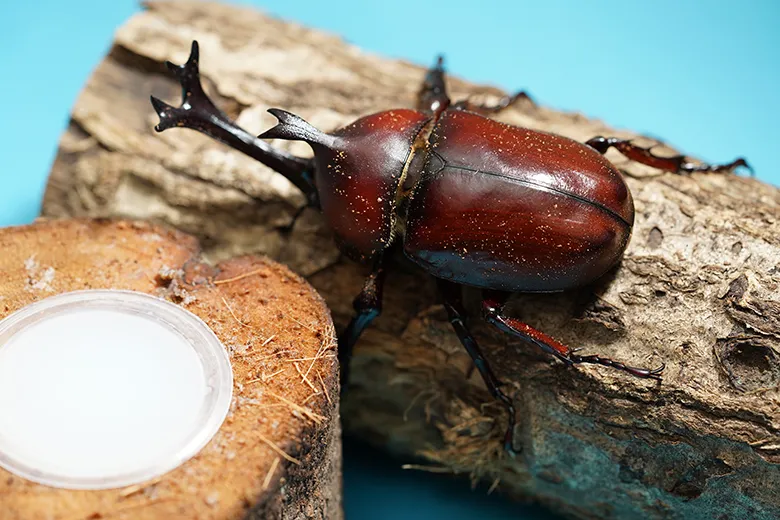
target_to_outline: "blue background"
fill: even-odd
[[[404,0],[366,1],[301,1],[257,0],[251,3],[279,16],[337,33],[367,50],[428,65],[439,51],[446,53],[449,71],[472,81],[493,84],[511,91],[525,88],[539,103],[567,110],[577,110],[611,124],[659,137],[686,152],[709,161],[726,162],[742,154],[752,163],[759,178],[780,186],[777,151],[780,140],[778,81],[780,77],[780,1],[730,1],[554,1],[484,0],[480,2]],[[71,107],[82,85],[109,47],[114,29],[140,8],[131,0],[43,0],[0,3],[0,100],[3,118],[0,127],[0,225],[28,223],[38,214],[47,174]],[[399,464],[356,444],[348,442],[345,479],[347,512],[351,518],[553,518],[541,512],[484,496],[484,488],[470,494],[467,485],[428,475],[415,475],[398,469]]]

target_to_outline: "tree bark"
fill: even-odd
[[[153,481],[118,489],[80,491],[52,488],[17,477],[0,468],[0,518],[7,520],[52,520],[126,518],[144,520],[179,519],[341,519],[341,447],[338,414],[338,368],[333,349],[334,328],[324,301],[303,279],[269,259],[254,257],[235,258],[213,266],[201,262],[197,240],[182,233],[145,223],[80,220],[62,220],[0,230],[0,319],[37,300],[63,292],[87,289],[124,289],[149,293],[174,302],[201,317],[230,351],[234,377],[233,402],[228,416],[215,437],[195,457]],[[297,369],[295,359],[305,358]]]
[[[352,365],[353,380],[342,409],[346,430],[396,453],[425,458],[433,466],[498,485],[498,489],[518,499],[539,501],[572,518],[776,518],[780,516],[780,312],[776,295],[780,278],[780,190],[752,179],[731,175],[676,176],[631,163],[609,152],[608,157],[625,173],[638,210],[632,240],[621,265],[593,287],[561,294],[517,296],[508,311],[567,344],[637,366],[667,365],[662,383],[635,379],[609,369],[589,366],[570,368],[474,320],[474,333],[519,409],[515,442],[523,451],[512,460],[500,449],[505,412],[493,402],[477,375],[466,377],[470,363],[438,304],[432,279],[399,257],[388,275],[384,311],[360,341]],[[201,238],[207,258],[220,259],[244,253],[264,253],[291,266],[324,295],[339,329],[350,319],[352,301],[369,271],[340,257],[319,214],[307,209],[288,237],[280,231],[305,200],[285,179],[238,153],[186,129],[154,134],[156,117],[148,102],[149,93],[178,104],[179,87],[163,68],[163,61],[185,62],[191,39],[199,39],[205,88],[227,113],[255,135],[275,124],[267,107],[286,108],[326,131],[380,109],[411,106],[425,71],[420,67],[367,54],[337,38],[268,17],[255,11],[207,3],[154,3],[119,29],[113,49],[95,72],[77,102],[54,165],[43,209],[45,216],[123,216],[167,222]],[[597,135],[638,138],[585,117],[524,103],[503,112],[498,118],[512,124],[555,132],[582,141]],[[502,92],[450,78],[452,96],[494,98]],[[304,143],[274,143],[302,156],[312,153]]]

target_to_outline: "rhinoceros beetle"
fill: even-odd
[[[325,217],[343,254],[374,267],[354,303],[355,315],[339,337],[339,354],[344,382],[353,347],[363,331],[381,312],[386,259],[393,247],[401,247],[406,257],[436,278],[451,325],[493,396],[503,404],[509,416],[503,447],[513,454],[514,408],[466,324],[466,314],[461,298],[462,284],[483,289],[482,315],[489,324],[536,346],[567,364],[592,363],[615,368],[637,377],[659,379],[664,366],[653,369],[637,368],[597,355],[583,355],[502,311],[512,292],[558,292],[589,284],[603,275],[619,261],[628,244],[634,221],[633,197],[619,172],[602,154],[613,147],[631,160],[673,173],[726,172],[748,164],[741,158],[724,165],[695,164],[681,156],[661,157],[624,139],[596,137],[584,143],[553,134],[508,125],[486,118],[524,97],[522,93],[489,106],[463,101],[452,104],[447,94],[441,57],[428,71],[419,93],[417,109],[394,109],[368,115],[330,134],[323,133],[299,117],[280,109],[269,109],[279,123],[256,138],[229,120],[205,94],[199,78],[197,42],[193,42],[189,59],[183,66],[165,63],[182,85],[183,103],[175,108],[152,96],[151,102],[160,119],[157,131],[179,126],[198,130],[258,160],[289,179]],[[303,140],[313,148],[314,159],[300,158],[269,146],[262,139]]]

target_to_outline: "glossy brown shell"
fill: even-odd
[[[535,292],[560,291],[586,284],[598,278],[618,262],[629,241],[634,218],[633,200],[621,175],[603,156],[588,146],[561,136],[506,125],[469,112],[450,110],[441,115],[429,140],[429,153],[409,204],[404,245],[406,255],[436,277],[474,286],[510,291]]]
[[[416,136],[431,116],[413,110],[399,109],[373,114],[362,118],[332,134],[334,141],[326,146],[313,145],[317,164],[315,176],[323,214],[334,232],[339,247],[349,256],[358,260],[370,259],[387,246],[394,227],[396,191]]]

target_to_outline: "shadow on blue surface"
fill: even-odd
[[[417,520],[429,520],[443,518],[450,520],[468,519],[493,520],[557,520],[562,518],[539,506],[513,503],[496,493],[487,496],[488,487],[482,484],[472,491],[467,478],[402,469],[402,465],[412,461],[392,457],[352,438],[346,437],[344,441],[344,504],[346,520]]]

